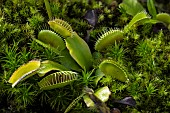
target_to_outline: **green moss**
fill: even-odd
[[[125,113],[131,112],[140,113],[152,113],[153,111],[157,113],[161,112],[168,113],[170,105],[170,90],[169,83],[170,79],[169,75],[170,65],[170,48],[169,46],[170,42],[169,31],[164,27],[158,33],[153,30],[159,26],[148,23],[140,26],[136,25],[129,30],[125,35],[125,39],[118,43],[114,43],[105,49],[107,50],[101,53],[97,52],[92,56],[96,59],[93,62],[93,67],[96,69],[103,60],[109,58],[118,62],[119,64],[124,65],[129,73],[128,77],[130,82],[124,83],[116,80],[112,80],[108,77],[104,77],[99,81],[97,87],[92,83],[95,77],[94,73],[90,72],[83,72],[79,80],[66,87],[45,91],[39,90],[37,83],[40,79],[36,76],[33,78],[29,78],[27,82],[20,84],[15,88],[11,88],[8,82],[10,75],[22,64],[32,59],[37,59],[58,61],[60,56],[55,54],[52,50],[45,49],[33,41],[32,38],[37,38],[38,32],[46,26],[47,29],[51,29],[46,25],[43,24],[48,22],[48,15],[46,11],[44,1],[42,0],[24,0],[26,1],[18,0],[2,0],[0,3],[0,66],[0,103],[0,112],[4,113],[9,112],[13,113],[18,112],[30,113],[33,112],[37,113],[44,112],[64,112],[64,111],[72,101],[80,95],[84,86],[88,85],[95,89],[104,85],[108,85],[112,93],[107,104],[110,108],[117,107],[122,108],[111,101],[114,99],[121,99],[127,95],[134,97],[137,103],[136,108],[128,107],[120,109]],[[75,0],[71,2],[67,0],[49,0],[52,13],[52,16],[63,19],[69,22],[75,31],[82,37],[86,37],[86,31],[92,27],[83,19],[85,12],[94,8],[98,9],[99,20],[93,31],[90,32],[90,43],[89,41],[90,48],[93,52],[94,45],[97,39],[97,34],[107,27],[115,28],[116,27],[123,29],[132,18],[132,17],[121,11],[118,7],[114,8],[108,4],[108,1],[91,0],[91,4],[86,1],[88,0]],[[71,111],[73,113],[80,112],[93,112],[87,109],[83,101],[81,99]]]

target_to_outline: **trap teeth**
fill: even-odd
[[[41,80],[38,84],[40,88],[40,89],[44,90],[48,90],[58,88],[63,87],[69,84],[75,80],[77,79],[78,74],[76,72],[68,71],[60,71],[62,72],[57,72],[49,75]]]
[[[59,34],[63,36],[64,38],[69,37],[70,37],[72,32],[73,32],[72,27],[70,26],[71,25],[66,22],[66,21],[59,19],[55,19],[53,20],[48,22],[48,23],[52,29],[58,33]]]

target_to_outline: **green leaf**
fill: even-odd
[[[144,9],[142,5],[137,1],[139,0],[123,0],[123,1],[120,5],[119,3],[119,7],[124,9],[126,12],[128,14],[132,16],[134,16],[138,13],[142,11],[144,11]]]
[[[158,20],[153,19],[149,19],[147,20],[142,21],[144,22],[140,21],[144,24],[149,24],[147,23],[152,24],[160,23],[160,21]]]
[[[36,73],[37,69],[38,70],[40,66],[40,60],[31,60],[33,61],[29,61],[28,63],[21,66],[13,73],[8,82],[11,83],[12,83],[12,87],[14,87],[16,85],[21,81],[28,78]]]
[[[59,57],[60,63],[66,67],[67,68],[72,70],[79,71],[80,73],[81,69],[81,68],[77,63],[71,56],[69,53],[68,49],[64,49],[63,52],[62,50],[60,56],[62,57]]]
[[[147,0],[147,7],[150,14],[150,16],[151,14],[154,19],[155,19],[157,14],[156,9],[154,4],[154,0]]]
[[[45,5],[49,19],[52,19],[52,14],[49,2],[48,0],[44,0]]]
[[[89,47],[85,41],[80,37],[79,37],[77,33],[73,32],[71,37],[65,39],[67,49],[68,49],[70,54],[72,57],[82,68],[83,69],[89,70],[92,65],[92,55]]]

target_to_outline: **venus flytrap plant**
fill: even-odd
[[[66,48],[65,42],[63,41],[62,37],[53,32],[49,30],[42,30],[39,32],[38,39],[34,39],[35,41],[41,45],[46,48],[52,49],[55,53],[61,56],[60,58],[61,64],[62,64],[66,67],[70,69],[77,70],[77,71],[81,69],[80,68],[76,62],[74,60],[69,53],[69,52]],[[55,18],[55,22],[53,21],[49,21],[50,27],[54,29],[54,30],[61,31],[59,30],[63,31],[60,29],[65,29],[65,30],[69,35],[72,31],[72,29],[70,25],[66,22],[62,20],[56,19]],[[64,33],[64,32],[62,33],[60,32],[62,36]],[[52,26],[56,26],[56,28],[54,27]],[[56,23],[57,22],[59,23]],[[57,28],[59,29],[56,29]]]
[[[132,28],[137,26],[138,25],[143,24],[149,21],[150,21],[150,17],[146,12],[142,11],[142,12],[136,14],[132,19],[123,29],[124,30],[114,29],[116,30],[111,29],[107,31],[104,31],[100,37],[99,35],[99,37],[95,44],[95,50],[100,51],[100,52],[104,50],[104,49],[110,45],[115,44],[116,40],[117,42],[122,40],[126,38],[125,35],[127,35]]]
[[[144,27],[141,31],[141,26],[137,27],[140,23],[140,25],[148,22],[143,22],[144,18],[142,21],[138,20],[137,21],[133,20],[134,24],[131,24],[132,26],[128,28],[128,32],[127,32],[122,29],[121,30],[123,34],[123,38],[124,39],[120,40],[122,42],[119,47],[120,50],[121,46],[123,49],[127,49],[126,53],[123,56],[125,57],[120,57],[120,60],[117,59],[118,56],[112,55],[113,54],[109,51],[112,50],[116,53],[113,53],[117,55],[117,53],[113,50],[117,50],[113,43],[109,43],[104,45],[104,49],[100,50],[95,50],[103,56],[97,59],[96,61],[92,60],[92,64],[91,68],[87,71],[84,73],[87,74],[91,72],[92,68],[95,68],[94,71],[90,77],[90,80],[93,76],[94,77],[98,78],[94,81],[96,86],[94,88],[91,84],[93,83],[88,84],[91,88],[95,89],[101,86],[108,86],[112,93],[110,100],[109,98],[108,106],[111,107],[113,106],[111,102],[113,98],[120,98],[126,95],[131,95],[140,102],[136,103],[139,105],[136,107],[141,109],[141,112],[152,112],[155,108],[155,112],[168,112],[169,95],[168,89],[169,91],[168,83],[162,82],[164,81],[168,81],[169,79],[167,74],[168,74],[169,65],[167,61],[167,57],[169,60],[169,49],[165,49],[165,44],[161,44],[162,47],[155,51],[155,55],[154,53],[148,57],[147,55],[143,56],[139,50],[139,48],[135,49],[140,46],[138,46],[141,39],[145,40],[147,38],[151,39],[156,37],[150,37],[152,34],[150,32],[152,28],[148,29]],[[76,107],[73,107],[73,105],[77,104],[77,100],[78,100],[82,99],[81,90],[82,87],[79,87],[82,82],[82,81],[78,79],[82,77],[82,75],[81,71],[85,72],[84,71],[80,65],[76,62],[70,54],[68,49],[67,49],[65,41],[66,37],[62,36],[54,31],[51,31],[54,33],[60,36],[62,41],[64,42],[65,49],[59,49],[60,45],[54,45],[50,43],[49,39],[51,36],[47,38],[42,38],[42,40],[41,41],[38,37],[34,42],[39,41],[40,43],[39,44],[43,46],[44,43],[44,48],[40,46],[37,44],[41,49],[40,51],[35,47],[33,45],[31,49],[34,47],[33,52],[32,50],[29,52],[33,53],[35,49],[36,53],[36,57],[35,54],[28,58],[24,59],[20,57],[12,57],[16,60],[10,60],[10,62],[7,58],[6,61],[0,61],[3,65],[0,67],[7,69],[8,74],[6,79],[8,79],[10,73],[11,74],[18,65],[28,61],[33,58],[37,58],[40,59],[41,57],[40,68],[35,72],[42,78],[38,78],[38,76],[35,76],[26,81],[26,84],[28,84],[28,87],[24,88],[23,89],[21,84],[18,84],[17,87],[15,85],[16,90],[20,88],[20,93],[16,93],[11,97],[13,98],[9,98],[7,108],[3,101],[1,105],[0,104],[0,109],[4,106],[5,106],[7,111],[5,112],[18,112],[14,109],[18,108],[15,105],[23,107],[22,109],[26,109],[22,106],[23,103],[21,94],[22,95],[28,94],[29,93],[24,93],[29,86],[31,81],[31,83],[37,89],[32,89],[26,92],[29,92],[39,90],[38,84],[36,84],[36,80],[40,83],[39,79],[40,80],[51,74],[58,72],[67,71],[72,71],[78,73],[78,77],[74,83],[70,82],[71,84],[67,86],[63,87],[58,87],[58,89],[55,89],[47,91],[43,91],[42,87],[40,91],[44,93],[39,93],[37,97],[34,99],[38,99],[34,102],[32,102],[34,108],[35,105],[37,110],[33,109],[30,110],[36,110],[31,112],[39,112],[40,107],[41,108],[38,104],[42,103],[41,104],[43,107],[44,113],[46,108],[49,108],[46,106],[50,106],[56,110],[56,112],[63,112],[68,104],[72,99],[77,97],[73,103],[71,107],[67,108],[69,109],[74,108],[73,112],[75,113],[76,109],[79,112],[77,108],[84,112],[86,112],[82,110],[86,109],[82,103],[80,101]],[[140,73],[142,72],[145,73],[150,73],[144,77],[140,77],[140,75],[135,76],[132,74],[131,78],[128,77],[131,82],[127,84],[123,84],[122,82],[114,80],[114,75],[107,75],[102,72],[101,71],[98,67],[101,63],[104,60],[108,58],[108,57],[112,57],[112,60],[117,63],[122,67],[120,64],[125,64],[129,70]],[[82,32],[86,30],[85,25],[77,25],[76,27],[75,23],[79,24],[77,21],[81,14],[85,12],[84,7],[82,7],[78,10],[78,14],[76,13],[79,17],[75,17],[76,8],[83,5],[71,5],[72,3],[69,1],[68,3],[66,0],[62,0],[62,4],[61,2],[57,0],[57,3],[61,3],[59,7],[56,4],[56,7],[58,7],[56,14],[54,11],[55,7],[53,9],[53,14],[55,13],[56,17],[63,18],[64,18],[70,22],[75,30],[79,32],[78,33],[82,38],[83,34]],[[120,16],[116,9],[116,16],[112,15],[115,19],[112,18],[108,20],[107,16],[108,14],[113,12],[109,12],[110,8],[104,8],[104,13],[108,13],[106,14],[101,13],[101,17],[104,16],[104,20],[101,22],[97,29],[100,29],[100,25],[102,26],[106,26],[111,22],[113,23],[117,21],[117,16]],[[11,32],[6,34],[7,33],[1,33],[1,36],[5,38],[3,39],[4,41],[6,36],[7,37],[11,36],[18,33],[14,31]],[[36,20],[33,16],[31,20],[27,19],[25,20],[29,20],[30,26],[35,25]],[[160,85],[160,81],[154,82],[152,81],[157,75],[161,77],[161,79],[162,83]],[[55,80],[55,77],[51,77],[46,79],[46,83],[53,83],[53,81],[51,80]],[[12,18],[9,14],[9,17],[6,16],[3,23],[4,23],[13,19]],[[168,42],[168,41],[170,41],[165,39],[169,36],[166,34],[162,41],[165,41],[167,48],[168,46]],[[128,111],[125,112],[140,112],[136,109],[135,111],[132,111],[132,109],[128,107]],[[156,89],[152,94],[150,90],[150,88],[151,90],[153,85],[155,90]],[[12,31],[7,29],[2,28],[1,32],[6,31]],[[93,36],[91,34],[90,37],[95,37],[95,33],[99,31],[95,30]],[[47,98],[42,100],[44,101],[39,102],[40,98]],[[4,55],[4,51],[2,50],[0,54],[0,55]],[[4,90],[7,87],[3,87],[7,84],[2,85],[2,86]],[[155,64],[149,59],[154,59]],[[73,16],[74,14],[74,20],[69,18]],[[153,50],[157,45],[153,46],[151,43]],[[138,77],[142,80],[140,80],[134,79]],[[33,107],[26,104],[24,104],[29,107],[27,108]],[[26,108],[27,109],[23,111],[29,112],[30,111]],[[12,66],[13,65],[8,65],[8,63],[15,64]],[[70,12],[69,15],[65,15],[68,14],[68,13],[67,9]],[[29,32],[23,33],[30,35]],[[71,6],[77,6],[69,8],[70,4]],[[120,24],[118,21],[117,23],[118,27]],[[146,33],[142,30],[147,30],[147,33]],[[73,65],[74,64],[77,66],[76,69]],[[154,68],[154,66],[159,67],[159,70],[158,68]],[[5,1],[4,1],[3,3],[10,3]],[[21,19],[23,23],[25,19]],[[149,37],[146,35],[144,35],[149,33]],[[24,37],[25,35],[24,36],[20,35],[19,36],[20,37]],[[126,38],[127,34],[130,37]],[[30,50],[28,46],[27,48],[25,49]],[[43,7],[42,6],[39,9],[41,10]],[[20,12],[16,10],[15,10],[14,12]],[[10,28],[16,28],[16,26],[12,27]],[[141,36],[140,34],[142,33],[145,33]],[[136,66],[136,64],[140,64],[141,65]],[[18,100],[14,98],[19,97]],[[17,5],[16,3],[14,7],[18,6]],[[138,36],[137,37],[139,38],[132,38],[134,37]],[[18,48],[17,52],[21,50],[19,49]],[[97,71],[98,70],[101,72],[97,73]],[[2,95],[7,95],[3,92],[0,92],[5,94]],[[129,0],[125,0],[126,3]],[[164,22],[166,26],[168,24]],[[32,28],[36,30],[36,27]],[[155,41],[156,44],[159,41]],[[10,56],[14,56],[16,54],[14,54]],[[152,83],[152,85],[149,85],[149,83]],[[90,3],[89,5],[88,9],[90,7]],[[21,11],[22,13],[26,11]],[[153,17],[151,13],[149,14]],[[128,18],[127,15],[125,19]],[[115,41],[117,43],[120,41]],[[108,52],[108,47],[110,48]],[[7,66],[11,68],[6,68]],[[1,96],[2,98],[6,96]],[[82,0],[86,1],[87,4],[87,0]],[[36,3],[37,2],[33,3],[37,5]],[[47,40],[47,41],[44,41],[44,39]],[[106,55],[106,54],[110,54],[111,55]],[[13,61],[17,61],[18,62],[13,62]],[[32,0],[28,1],[32,2]],[[134,5],[130,5],[128,6],[132,6]],[[102,7],[104,6],[100,6],[100,8]],[[29,12],[29,10],[27,7],[26,10],[28,9]],[[133,10],[131,11],[135,11],[137,10]],[[127,23],[127,21],[125,21],[125,23]],[[124,23],[122,23],[123,25],[124,27]],[[139,29],[139,31],[135,31]],[[8,38],[9,40],[12,38]],[[98,45],[102,44],[102,42]],[[39,56],[37,56],[37,52]],[[55,84],[51,84],[49,85],[53,85]],[[43,95],[47,95],[46,97]],[[80,97],[76,96],[80,95]],[[131,1],[134,3],[136,2]],[[163,88],[159,87],[162,86]],[[14,104],[10,104],[13,103],[14,101]],[[1,6],[3,6],[2,3]],[[10,18],[10,20],[7,19]],[[5,27],[8,28],[8,26]],[[150,80],[147,79],[150,78]],[[152,101],[152,103],[149,102]],[[81,11],[83,8],[82,12]],[[37,23],[36,26],[38,25]],[[146,26],[148,25],[147,23]],[[83,27],[78,27],[81,26]],[[22,33],[22,28],[21,31]],[[19,39],[18,37],[16,38]],[[106,38],[105,41],[107,40]],[[18,102],[19,104],[16,103]],[[0,112],[2,111],[1,109]]]
[[[124,32],[127,33],[132,27],[133,26],[137,24],[142,24],[151,19],[150,18],[149,16],[146,12],[142,11],[142,12],[136,14],[132,19],[124,28]]]
[[[65,40],[66,46],[69,51],[70,54],[75,61],[84,69],[90,70],[88,69],[91,67],[92,63],[91,64],[92,60],[92,57],[91,52],[87,44],[83,39],[79,37],[77,33],[73,32],[72,28],[71,27],[68,23],[64,21],[59,19],[55,19],[54,21],[50,21],[48,22],[51,28],[53,29],[65,38]]]
[[[129,34],[132,29],[133,28],[137,26],[138,25],[143,24],[149,21],[150,20],[150,16],[145,12],[143,11],[141,12],[136,14],[129,23],[125,26],[123,30],[116,29],[116,30],[111,29],[107,31],[103,31],[105,32],[101,34],[103,35],[100,35],[98,40],[96,41],[95,46],[95,50],[99,51],[100,52],[104,52],[105,48],[108,48],[109,46],[114,44],[118,42],[119,41],[126,39],[126,37],[125,36]],[[136,40],[139,37],[138,34],[135,34],[135,36],[137,36]]]
[[[41,90],[49,90],[57,88],[61,88],[67,85],[80,78],[81,74],[80,71],[84,72],[82,76],[86,78],[81,79],[86,83],[83,85],[87,86],[90,84],[91,76],[93,73],[95,69],[91,70],[93,71],[89,71],[92,67],[92,59],[93,61],[92,55],[90,49],[85,41],[80,37],[79,37],[77,33],[73,31],[71,27],[68,23],[63,20],[57,19],[55,19],[48,22],[51,28],[58,33],[59,34],[57,34],[52,31],[48,30],[41,30],[38,35],[38,39],[32,39],[34,40],[41,45],[46,48],[50,49],[56,53],[56,54],[61,55],[61,61],[66,60],[67,60],[70,66],[66,65],[64,64],[66,63],[59,63],[48,60],[44,61],[36,60],[38,61],[31,61],[25,65],[24,65],[20,67],[14,72],[9,81],[12,85],[13,87],[21,81],[33,75],[33,74],[37,74],[41,77],[43,77],[38,84]],[[123,82],[125,82],[128,80],[126,71],[118,64],[112,60],[105,60],[102,62],[100,62],[99,69],[97,70],[101,70],[102,76],[98,77],[97,78],[94,84],[96,84],[97,86],[98,81],[104,76],[110,76],[119,80]],[[120,30],[114,30],[110,29],[109,31],[104,32],[104,33],[99,39],[96,43],[95,48],[97,51],[101,51],[110,45],[111,45],[117,41],[122,40],[124,37],[124,33]],[[66,111],[70,111],[68,110],[81,98],[79,98],[74,101],[72,105],[70,105]],[[75,68],[68,68],[71,66],[75,66]],[[82,97],[81,94],[80,97]],[[51,72],[54,71],[56,72]]]
[[[139,13],[141,12],[145,12],[148,16],[146,17],[149,19],[145,20],[147,19],[144,19],[144,14],[143,16],[143,20],[141,16],[140,19],[142,19],[142,24],[148,23],[153,24],[160,23],[164,23],[168,28],[169,30],[170,21],[169,23],[170,15],[167,13],[158,13],[158,15],[155,7],[154,0],[147,0],[147,8],[149,12],[148,14],[147,14],[146,10],[142,7],[141,8],[141,4],[136,0],[135,1],[131,0],[125,0],[119,5],[121,10],[122,7],[123,11],[124,9],[126,13],[132,16],[133,16],[133,18],[137,15],[141,14]],[[151,18],[150,16],[149,18],[149,14],[153,17]],[[133,4],[134,5],[129,5],[129,4]],[[128,7],[128,5],[130,6],[132,7]]]
[[[61,39],[62,38],[53,32],[49,30],[41,30],[38,35],[38,39],[34,38],[32,39],[34,40],[39,44],[46,48],[53,50],[55,53],[59,54],[59,52],[65,48],[65,46],[64,41]],[[54,41],[55,40],[57,41]]]
[[[148,0],[147,3],[147,7],[149,11],[150,14],[152,15],[153,19],[157,20],[157,21],[162,23],[163,22],[168,28],[169,30],[170,28],[169,27],[170,23],[169,19],[170,21],[170,15],[167,13],[158,13],[158,15],[154,4],[155,3],[154,0]]]

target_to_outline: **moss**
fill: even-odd
[[[111,80],[111,78],[107,77],[100,80],[98,86],[94,86],[92,83],[94,75],[92,74],[89,78],[87,77],[89,73],[84,73],[84,82],[83,77],[78,81],[72,84],[68,87],[46,91],[40,91],[37,82],[40,78],[36,76],[28,79],[25,83],[19,85],[15,88],[11,88],[11,84],[7,82],[11,74],[22,64],[32,59],[47,59],[57,61],[59,56],[50,50],[46,50],[42,47],[34,42],[31,38],[36,38],[38,33],[42,29],[50,29],[48,25],[44,24],[49,20],[48,17],[43,0],[24,0],[26,1],[18,0],[1,0],[0,3],[0,62],[0,103],[0,112],[4,113],[9,112],[13,113],[18,112],[22,112],[29,113],[33,112],[37,113],[48,112],[63,112],[72,101],[81,94],[84,84],[87,84],[95,89],[107,84],[112,92],[112,94],[107,104],[110,108],[117,107],[121,109],[123,113],[134,112],[138,113],[139,112],[144,113],[161,112],[168,113],[170,105],[170,88],[169,84],[170,76],[169,78],[170,68],[170,39],[169,35],[170,33],[166,26],[158,24],[153,25],[151,24],[147,24],[134,27],[125,34],[126,38],[119,43],[114,44],[110,46],[103,53],[97,53],[93,64],[94,64],[95,69],[101,61],[107,58],[113,59],[120,64],[125,66],[127,70],[130,74],[128,75],[129,81],[128,83],[123,83],[116,80]],[[107,27],[118,28],[123,29],[124,27],[133,17],[123,12],[117,7],[116,8],[108,4],[109,0],[105,4],[104,0],[91,0],[91,2],[84,0],[81,1],[75,0],[71,2],[68,0],[49,0],[53,17],[61,18],[69,22],[73,28],[81,37],[85,37],[87,29],[88,30],[92,28],[84,18],[85,13],[89,10],[97,8],[99,19],[95,27],[90,33],[90,40],[89,44],[91,48],[90,49],[94,51],[94,44],[97,39],[97,35]],[[134,97],[137,103],[136,108],[128,107],[123,107],[112,102],[113,99],[121,99],[126,96],[130,96]],[[85,112],[92,112],[87,109],[83,101],[81,99],[72,110],[73,113],[80,111]],[[118,5],[121,1],[117,1]],[[158,7],[159,11],[160,7]]]

